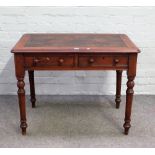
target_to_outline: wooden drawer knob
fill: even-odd
[[[36,59],[34,59],[34,64],[36,64],[40,62],[40,60]]]
[[[89,61],[89,63],[94,63],[95,60],[92,58],[90,58]]]
[[[64,61],[65,60],[61,58],[60,60],[59,58],[59,62],[61,65]]]
[[[119,63],[119,59],[114,59],[114,63],[116,64]]]
[[[48,57],[46,57],[46,60],[49,61],[51,59]]]

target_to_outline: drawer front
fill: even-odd
[[[113,67],[117,68],[118,67],[126,68],[128,65],[128,57],[127,55],[121,56],[123,55],[103,55],[99,54],[97,55],[79,55],[78,64],[79,62],[79,67],[111,67],[109,68]]]
[[[27,66],[28,67],[59,67],[57,68],[62,67],[73,67],[74,65],[74,55],[66,55],[68,56],[62,55],[48,55],[44,54],[46,55],[30,56],[26,56],[25,59],[25,63]]]

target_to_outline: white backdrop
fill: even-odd
[[[22,34],[27,33],[38,32],[59,33],[63,32],[70,33],[82,33],[86,32],[95,33],[125,33],[131,38],[142,51],[139,55],[138,60],[137,73],[135,91],[136,94],[155,94],[155,22],[155,7],[0,7],[0,94],[16,94],[17,89],[16,86],[16,81],[14,73],[14,69],[13,56],[10,52],[11,49],[21,36]],[[64,94],[68,95],[75,94],[92,94],[96,95],[109,94],[115,94],[115,72],[110,71],[62,71],[64,72],[56,71],[49,72],[35,72],[36,88],[36,94]],[[126,74],[124,71],[123,76],[123,86],[122,93],[125,94],[126,85]],[[27,75],[26,73],[26,90],[29,94]]]

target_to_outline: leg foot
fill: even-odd
[[[21,122],[21,123],[20,127],[22,131],[22,135],[26,135],[26,133],[27,123],[25,122]]]
[[[36,106],[35,101],[36,103],[36,99],[35,98],[31,98],[30,100],[32,104],[32,108],[35,108]]]
[[[124,128],[124,134],[127,135],[128,135],[130,127],[131,127],[130,122],[129,120],[128,122],[126,121],[123,126]]]
[[[116,109],[119,109],[121,100],[120,98],[121,97],[117,95],[116,100],[115,98],[116,105]]]
[[[129,129],[130,128],[125,128],[124,133],[126,135],[128,135]]]

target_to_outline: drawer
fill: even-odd
[[[128,65],[128,56],[126,55],[100,55],[102,54],[95,55],[97,54],[93,55],[93,54],[91,55],[79,55],[79,57],[78,61],[79,67],[116,67],[114,68],[119,67],[127,67]]]
[[[53,56],[50,54],[51,55],[46,54],[42,55],[32,56],[30,55],[25,57],[25,63],[27,66],[28,67],[64,67],[62,66],[67,67],[73,67],[74,65],[74,55],[69,55],[65,56],[64,54],[62,55],[58,55],[54,54]]]

